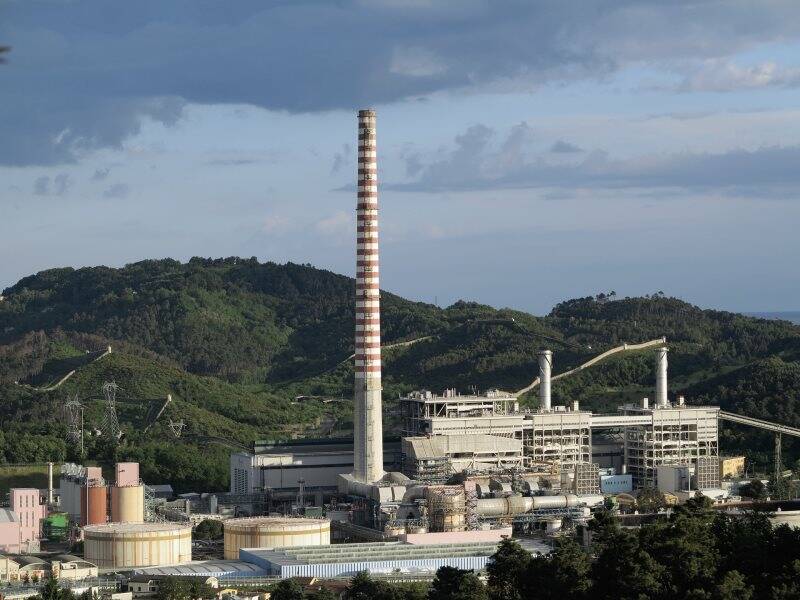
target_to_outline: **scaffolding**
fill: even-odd
[[[545,463],[559,463],[562,472],[572,472],[577,464],[591,462],[591,412],[562,410],[545,413],[534,413],[527,416],[522,436],[524,454],[530,461]]]
[[[464,531],[466,527],[466,496],[464,486],[431,486],[426,489],[427,510],[430,532],[447,532]]]
[[[699,463],[703,463],[703,482],[707,487],[697,484],[702,489],[719,488],[718,409],[711,407],[685,407],[645,409],[626,406],[626,414],[644,414],[650,417],[650,423],[626,428],[624,440],[624,450],[625,462],[632,476],[635,487],[657,487],[657,466],[662,465],[693,465],[697,474]],[[711,475],[712,465],[716,475]]]
[[[599,465],[592,463],[577,463],[575,466],[575,474],[574,483],[575,493],[579,495],[600,494],[600,488]]]
[[[719,457],[702,456],[697,459],[695,472],[696,482],[696,486],[699,490],[716,489],[720,487],[720,480]]]

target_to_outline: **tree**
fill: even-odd
[[[748,585],[743,575],[736,570],[725,573],[717,585],[713,595],[714,600],[750,600],[753,596],[753,587]]]
[[[223,538],[224,534],[224,527],[221,521],[214,519],[205,519],[196,526],[195,533],[196,538],[204,540],[219,540]]]
[[[397,600],[400,595],[398,590],[385,582],[376,581],[371,578],[367,572],[359,572],[351,581],[350,585],[343,595],[344,600]]]
[[[591,562],[589,556],[575,540],[570,538],[563,538],[557,542],[554,551],[548,555],[541,555],[533,557],[521,580],[519,588],[522,598],[533,600],[578,600],[586,597],[591,585],[589,574]]]
[[[753,479],[747,484],[740,486],[739,492],[742,497],[750,498],[756,500],[761,501],[766,499],[768,494],[767,489],[761,480]]]
[[[636,496],[636,504],[640,511],[647,512],[656,512],[660,509],[666,506],[664,499],[663,494],[654,488],[642,488]]]
[[[428,592],[428,600],[488,600],[487,589],[473,571],[459,569],[454,567],[444,566],[439,568]]]
[[[488,585],[492,599],[498,600],[518,600],[520,596],[520,586],[521,576],[529,566],[532,557],[530,553],[522,548],[517,541],[510,539],[504,539],[499,545],[497,550],[488,563],[486,568],[488,576]]]
[[[305,600],[305,594],[302,585],[294,578],[282,579],[271,591],[271,600]]]
[[[61,588],[56,579],[52,577],[48,577],[40,588],[38,598],[42,600],[74,600],[74,593],[69,589]]]
[[[338,596],[330,589],[325,587],[321,587],[308,596],[310,600],[338,600]]]
[[[653,596],[660,590],[659,582],[664,569],[645,551],[641,548],[635,535],[623,530],[617,530],[605,535],[605,541],[591,568],[591,575],[593,582],[590,596],[599,600],[639,600]]]

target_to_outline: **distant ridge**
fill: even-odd
[[[800,311],[778,311],[776,312],[746,312],[745,315],[766,319],[775,320],[785,320],[796,324],[800,324]]]

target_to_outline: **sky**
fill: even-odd
[[[458,0],[124,0],[0,0],[0,45],[11,45],[0,77],[0,290],[39,270],[63,266],[122,265],[147,258],[255,256],[264,261],[307,263],[350,276],[354,273],[356,110],[376,108],[380,175],[382,288],[407,297],[446,306],[461,298],[545,315],[557,301],[614,290],[621,297],[663,292],[702,306],[739,311],[800,310],[800,4],[795,0]]]

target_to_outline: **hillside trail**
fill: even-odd
[[[651,347],[664,344],[666,343],[666,337],[656,339],[636,344],[631,344],[625,343],[604,352],[598,355],[586,362],[570,370],[552,377],[550,381],[555,381],[569,376],[592,366],[600,362],[609,357],[621,352],[642,350]],[[530,384],[515,393],[516,396],[520,396],[531,391],[540,384],[540,378],[536,377]]]
[[[17,385],[26,387],[36,392],[49,392],[57,389],[72,377],[74,376],[79,369],[94,363],[111,354],[112,350],[110,344],[105,351],[84,365],[70,371],[54,384],[50,386],[41,387],[37,387],[26,384],[21,384],[17,381]]]

